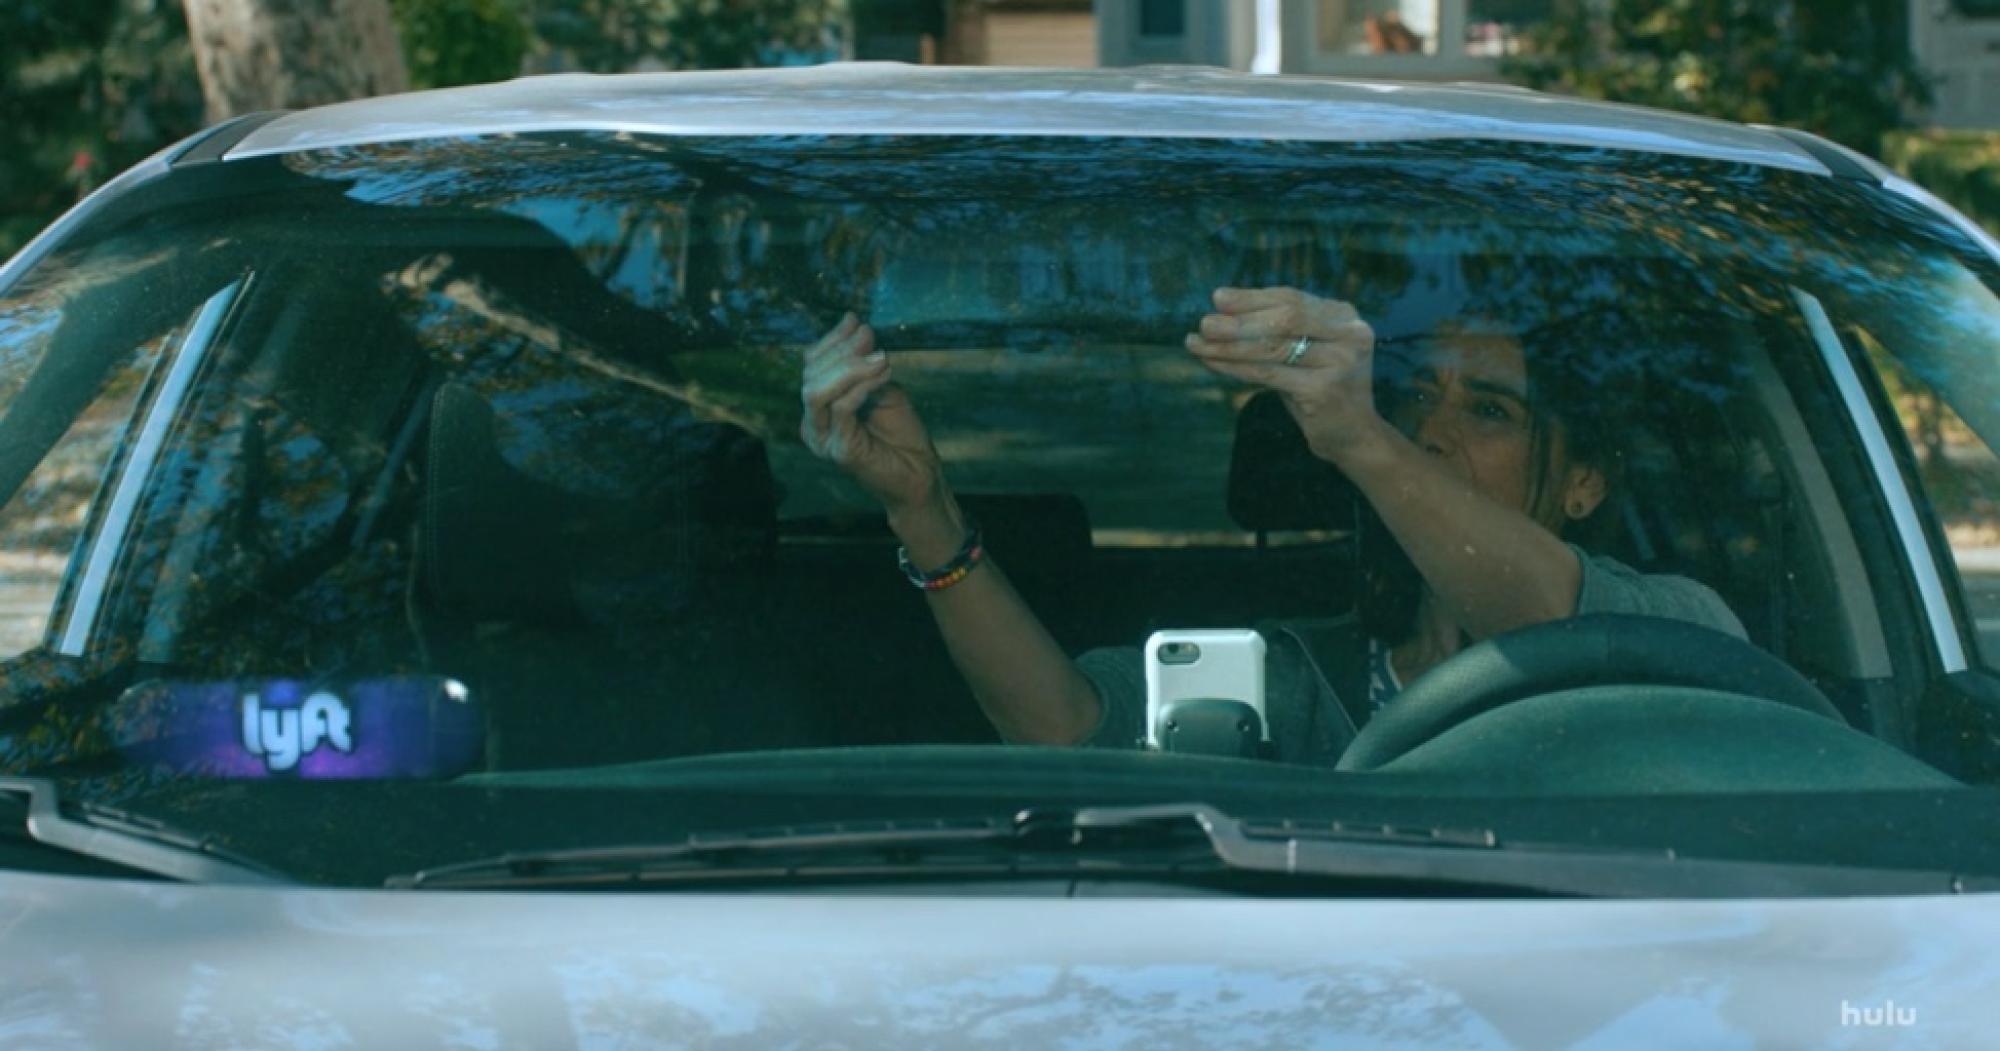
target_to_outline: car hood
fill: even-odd
[[[37,1046],[494,1047],[681,1045],[764,1047],[806,1041],[841,1046],[1314,1046],[1353,1043],[1461,1046],[1828,1044],[1844,1029],[1913,1029],[1942,1047],[1986,1039],[1982,1005],[2000,994],[2000,900],[1992,896],[1676,902],[1328,900],[404,892],[209,887],[14,875],[0,879],[0,937],[5,953],[0,1033],[35,1036]]]

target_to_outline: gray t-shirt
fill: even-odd
[[[1572,545],[1583,566],[1576,611],[1577,615],[1609,613],[1655,616],[1685,621],[1748,639],[1744,626],[1715,591],[1692,579],[1674,575],[1641,573],[1615,560],[1590,554]],[[1290,648],[1274,647],[1266,657],[1266,706],[1270,732],[1281,761],[1332,764],[1346,741],[1332,729],[1335,718],[1315,709],[1325,706],[1314,670]],[[1091,747],[1132,748],[1143,743],[1146,691],[1142,649],[1134,645],[1090,650],[1076,659],[1077,668],[1093,683],[1103,710],[1098,728],[1081,743]]]

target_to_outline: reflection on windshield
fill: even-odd
[[[1481,147],[1477,165],[1459,144],[1411,143],[1330,148],[1324,144],[1010,138],[1005,145],[961,138],[633,140],[611,134],[520,142],[503,171],[484,162],[489,146],[473,139],[345,148],[289,158],[296,171],[345,185],[351,199],[401,208],[468,204],[533,220],[558,235],[611,289],[693,325],[717,325],[734,344],[806,343],[845,308],[860,310],[886,329],[922,339],[950,338],[955,324],[1024,348],[1116,331],[1168,335],[1205,308],[1209,289],[1290,283],[1353,298],[1390,333],[1434,318],[1468,293],[1448,274],[1416,274],[1424,259],[1518,247],[1501,272],[1476,275],[1494,300],[1509,283],[1522,320],[1604,304],[1647,309],[1620,296],[1631,280],[1578,265],[1591,257],[1659,260],[1656,288],[1676,287],[1714,309],[1767,309],[1769,292],[1704,263],[1718,256],[1816,268],[1832,285],[1891,279],[1915,264],[1879,259],[1860,246],[1907,242],[1916,207],[1905,202],[1841,211],[1850,228],[1830,227],[1820,198],[1770,189],[1794,176],[1689,159],[1598,153],[1532,146]]]
[[[73,611],[80,588],[57,572],[101,525],[163,334],[236,277],[256,273],[143,473],[86,641],[57,654],[30,627],[0,679],[23,716],[4,739],[12,770],[118,765],[96,713],[131,686],[435,677],[465,684],[487,719],[478,766],[497,772],[777,749],[1021,739],[896,558],[905,547],[919,578],[953,557],[966,524],[1063,659],[1084,662],[1095,698],[1126,697],[1138,710],[1078,727],[1128,746],[1150,700],[1135,651],[1153,632],[1319,623],[1363,612],[1349,706],[1337,681],[1294,728],[1277,697],[1316,689],[1298,657],[1269,656],[1267,727],[1319,737],[1276,758],[1333,765],[1335,715],[1361,728],[1444,657],[1517,624],[1479,604],[1542,587],[1541,567],[1582,565],[1582,611],[1662,615],[1740,636],[1809,679],[1848,723],[1864,728],[1888,664],[1871,576],[1835,561],[1856,547],[1847,516],[1874,513],[1839,474],[1845,430],[1789,288],[1806,289],[1929,382],[1985,384],[1999,313],[1959,234],[1883,194],[1754,166],[1516,144],[1367,144],[935,137],[661,139],[582,134],[360,146],[228,165],[204,178],[256,180],[225,214],[188,215],[213,236],[140,226],[53,262],[93,274],[65,303],[28,293],[0,302],[0,437],[15,495],[0,513],[11,559],[34,561],[51,611]],[[864,323],[963,516],[925,552],[884,484],[834,453],[813,408],[814,380],[858,365]],[[1458,465],[1439,502],[1399,510],[1323,437],[1297,392],[1230,372],[1183,341],[1193,332],[1301,371],[1363,361],[1332,415],[1359,404],[1425,456],[1396,478],[1413,492],[1433,461]],[[1456,547],[1425,544],[1426,528],[1503,508],[1477,545],[1514,590],[1440,589]],[[840,410],[885,426],[901,418],[878,397]]]

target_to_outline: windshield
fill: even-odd
[[[1908,200],[1840,180],[1695,159],[1486,142],[1369,144],[954,136],[687,139],[602,133],[429,140],[194,166],[137,191],[0,293],[0,715],[7,772],[57,777],[76,795],[173,816],[301,878],[360,882],[509,849],[585,846],[798,820],[1011,813],[1028,804],[1205,802],[1238,811],[1580,835],[1549,806],[1607,807],[1592,837],[1700,850],[1689,805],[1786,828],[1831,799],[1952,798],[1967,822],[1993,810],[1977,783],[1999,760],[1960,731],[1980,718],[1984,547],[2000,532],[1986,442],[2000,437],[1994,268],[1961,233]],[[1831,833],[1782,845],[1752,837],[1714,851],[1858,864],[1882,847]],[[1974,835],[1944,829],[1894,861],[1962,866]],[[1594,658],[1549,630],[1608,631]]]

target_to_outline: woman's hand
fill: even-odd
[[[1351,304],[1287,288],[1240,289],[1224,287],[1212,293],[1216,311],[1201,318],[1198,332],[1188,335],[1186,345],[1204,365],[1223,375],[1276,391],[1301,428],[1315,456],[1335,462],[1384,433],[1385,426],[1375,408],[1373,394],[1373,331]]]
[[[941,461],[907,393],[893,381],[886,354],[876,348],[874,330],[850,313],[805,353],[801,392],[805,410],[800,433],[809,451],[840,466],[894,516],[919,509],[943,497]]]

